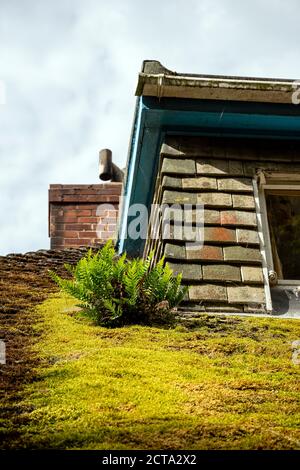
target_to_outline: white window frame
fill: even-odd
[[[260,190],[257,183],[257,178],[253,178],[253,185],[255,206],[257,221],[257,228],[259,236],[260,248],[261,253],[262,257],[262,267],[264,283],[264,288],[266,303],[266,311],[271,315],[273,310],[270,288],[269,277],[269,271],[267,261],[267,255],[266,251],[267,241],[267,235],[265,231],[263,222],[264,216],[262,204],[264,202],[260,194]]]
[[[264,172],[260,171],[258,174],[259,185],[258,186],[258,194],[261,217],[261,221],[265,250],[265,259],[269,276],[272,271],[274,272],[274,266],[271,242],[270,236],[265,193],[266,190],[270,190],[299,191],[299,197],[300,195],[300,174],[272,172],[266,172],[267,179]],[[276,288],[284,289],[289,286],[292,288],[296,286],[300,287],[300,279],[298,280],[278,279],[276,283]],[[281,181],[287,181],[287,184],[282,184]],[[293,184],[288,184],[289,180]],[[276,179],[278,182],[276,185]]]

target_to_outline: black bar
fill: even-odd
[[[72,451],[57,450],[27,451],[21,450],[19,451],[4,451],[0,452],[0,456],[1,468],[5,462],[10,465],[20,464],[18,465],[30,464],[32,468],[38,466],[38,468],[48,465],[55,464],[61,464],[82,465],[84,470],[88,468],[100,468],[104,469],[110,467],[133,468],[146,468],[166,466],[171,467],[184,466],[184,467],[209,469],[211,465],[216,466],[223,470],[222,465],[230,465],[231,469],[245,467],[250,467],[255,470],[253,466],[263,466],[272,464],[281,465],[285,468],[295,464],[299,466],[300,462],[300,451],[204,451],[182,450],[178,451],[174,450],[140,451],[136,450],[112,451],[108,450],[102,451],[86,451],[82,450]]]

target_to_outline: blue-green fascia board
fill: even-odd
[[[130,144],[126,178],[124,183],[123,200],[118,240],[118,246],[119,252],[126,252],[132,256],[141,256],[145,240],[133,240],[127,237],[127,228],[131,219],[128,215],[129,207],[133,204],[139,203],[144,205],[149,209],[152,201],[161,145],[166,134],[191,135],[210,135],[228,137],[300,140],[300,106],[283,104],[200,100],[174,99],[161,99],[142,96],[137,99],[133,129]]]
[[[144,240],[133,240],[127,237],[127,229],[131,219],[128,215],[129,207],[135,203],[139,203],[144,205],[148,208],[151,204],[153,190],[152,186],[154,181],[161,141],[161,131],[160,126],[149,127],[146,123],[147,113],[149,109],[144,103],[142,98],[138,98],[136,106],[133,130],[130,142],[126,176],[123,192],[122,211],[120,215],[120,221],[118,239],[118,249],[120,253],[125,251],[132,256],[141,256]]]

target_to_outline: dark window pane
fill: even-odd
[[[274,265],[274,268],[278,275],[279,279],[296,280],[300,279],[300,195],[289,195],[281,194],[283,195],[266,194],[268,218]]]

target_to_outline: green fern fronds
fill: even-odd
[[[181,284],[181,275],[174,276],[172,270],[162,257],[157,263],[153,263],[154,253],[150,253],[146,260],[140,259],[128,259],[125,252],[120,258],[115,253],[112,241],[108,241],[104,247],[95,253],[90,249],[84,257],[79,260],[75,267],[70,265],[65,265],[66,270],[72,275],[72,279],[63,279],[51,270],[49,274],[61,289],[80,301],[86,315],[98,324],[108,326],[116,326],[135,322],[148,324],[155,320],[156,305],[167,299],[170,308],[176,306],[184,297],[186,290]]]

